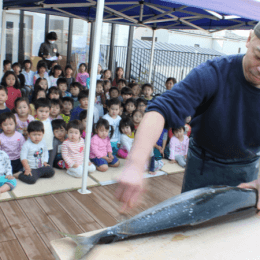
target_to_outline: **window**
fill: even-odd
[[[241,48],[239,47],[238,49],[238,53],[241,53]]]

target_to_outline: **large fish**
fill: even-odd
[[[108,228],[90,237],[85,237],[58,232],[73,239],[77,244],[75,259],[82,259],[96,243],[108,243],[120,240],[126,239],[127,237],[154,232],[171,228],[189,225],[195,225],[209,220],[218,217],[253,207],[256,207],[258,198],[257,190],[251,189],[244,189],[236,187],[222,186],[212,186],[186,192],[171,198],[153,207],[146,210],[130,219]]]

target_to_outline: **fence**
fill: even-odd
[[[172,51],[160,50],[154,50],[154,59],[152,69],[152,82],[156,93],[161,93],[165,91],[165,82],[168,77],[176,77],[177,82],[185,78],[189,72],[200,64],[208,60],[218,56],[219,55],[213,55],[197,53],[185,52]],[[148,82],[149,69],[151,50],[142,48],[132,48],[131,67],[130,74],[130,78],[135,80],[141,84]],[[126,67],[127,47],[115,46],[114,49],[114,54],[113,67],[109,69],[114,73],[116,67],[123,67],[125,72]],[[101,49],[100,62],[103,68],[108,68],[110,45],[101,45]]]

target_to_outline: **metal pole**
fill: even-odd
[[[112,24],[111,31],[110,47],[109,62],[108,69],[113,70],[112,65],[113,65],[114,53],[115,36],[116,25],[117,24]]]
[[[149,75],[148,82],[151,83],[152,72],[152,68],[154,55],[154,51],[155,37],[155,31],[153,28],[153,35],[152,39],[151,54],[150,60],[149,71]]]
[[[104,7],[104,0],[98,0],[97,3],[96,17],[95,26],[95,30],[93,46],[93,53],[91,63],[91,75],[90,82],[89,101],[87,114],[86,131],[85,147],[84,154],[83,173],[82,180],[82,188],[78,192],[82,194],[86,194],[91,193],[87,188],[88,168],[90,149],[91,134],[92,130],[93,119],[94,105],[96,89],[96,83],[99,53],[100,49],[100,42],[102,26],[103,15]]]
[[[5,57],[5,48],[6,32],[6,11],[4,10],[2,10],[2,25],[1,42],[1,60],[0,69],[1,67],[0,72],[0,78],[2,78],[3,74],[3,62],[5,58],[4,55]]]
[[[66,64],[70,64],[71,60],[71,56],[72,44],[72,38],[73,22],[73,18],[69,18],[69,29],[68,38],[67,53],[67,60]]]
[[[126,78],[130,83],[130,76],[131,72],[130,70],[131,64],[132,50],[134,34],[134,26],[128,26],[130,27],[129,30],[128,43],[127,50],[126,67]]]
[[[93,22],[91,22],[91,26],[90,37],[89,52],[89,57],[88,66],[88,70],[91,66],[92,58],[93,54],[92,56],[93,52],[93,44],[95,32],[95,23]]]
[[[44,42],[46,39],[46,37],[49,31],[49,14],[46,14],[45,17],[45,37]]]
[[[20,14],[19,29],[19,38],[18,47],[19,45],[18,52],[18,60],[21,65],[24,60],[24,11],[22,10],[20,10]]]

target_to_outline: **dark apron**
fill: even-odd
[[[246,182],[250,182],[258,178],[259,164],[259,156],[247,161],[240,159],[223,159],[217,158],[213,156],[207,152],[194,141],[192,137],[190,139],[188,152],[187,157],[187,163],[184,176],[182,188],[182,192],[212,185],[223,185],[236,186],[242,183]]]

